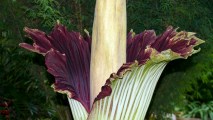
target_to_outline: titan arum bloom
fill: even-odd
[[[167,63],[175,59],[183,58],[185,59],[200,50],[194,50],[194,47],[204,42],[195,36],[195,33],[183,31],[179,32],[170,25],[163,34],[157,36],[153,30],[146,30],[140,34],[136,34],[131,30],[126,37],[126,0],[120,0],[97,0],[96,5],[95,16],[93,28],[92,40],[87,31],[85,38],[76,32],[69,32],[64,26],[59,23],[56,24],[52,32],[48,34],[36,29],[25,28],[24,30],[29,38],[30,38],[34,41],[33,45],[25,43],[21,43],[20,46],[31,51],[41,54],[45,57],[45,63],[48,69],[47,71],[55,77],[55,82],[52,86],[56,92],[67,94],[71,109],[75,120],[142,120],[144,119],[154,91],[155,87],[160,76]]]

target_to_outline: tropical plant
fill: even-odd
[[[21,43],[20,46],[34,52],[36,52],[45,56],[45,62],[49,73],[55,77],[55,82],[53,86],[54,90],[58,92],[67,94],[73,115],[75,119],[126,119],[144,119],[156,85],[159,78],[164,68],[169,61],[180,58],[187,58],[193,54],[198,52],[199,50],[194,50],[194,47],[204,42],[195,36],[195,33],[182,31],[178,33],[175,28],[170,27],[161,35],[157,36],[153,30],[147,30],[137,35],[132,31],[128,34],[126,47],[125,37],[126,25],[126,4],[125,0],[121,0],[116,2],[112,1],[102,1],[96,0],[96,6],[95,17],[93,26],[92,45],[88,32],[86,37],[82,37],[79,33],[73,32],[68,32],[66,28],[58,22],[52,32],[48,35],[41,31],[34,29],[25,28],[25,31],[28,35],[34,41],[33,46],[26,43]],[[126,61],[128,62],[121,66],[117,73],[113,73],[109,78],[104,78],[111,72],[119,68],[120,65]],[[100,93],[97,93],[101,86],[103,86]],[[108,79],[103,87],[104,83],[103,79]],[[100,60],[101,57],[105,59]],[[91,59],[90,56],[90,50],[91,52]],[[122,17],[122,23],[120,20]]]
[[[197,0],[189,0],[185,1],[179,0],[158,0],[160,1],[152,0],[128,0],[127,5],[128,31],[133,27],[137,34],[142,30],[150,28],[155,29],[157,33],[162,33],[165,27],[171,24],[179,27],[182,29],[196,31],[201,38],[205,38],[207,44],[202,45],[202,51],[198,54],[184,61],[182,60],[177,60],[169,63],[162,75],[153,96],[151,104],[149,108],[148,116],[153,113],[160,115],[173,112],[175,106],[184,106],[186,98],[190,102],[196,100],[203,102],[207,102],[212,99],[211,79],[212,77],[211,73],[212,69],[212,58],[211,54],[212,48],[211,46],[213,37],[211,37],[213,32],[212,26],[213,20],[212,15],[213,9],[211,9],[212,1],[204,0],[203,1]],[[84,27],[91,31],[93,19],[93,11],[95,0],[85,1],[87,0],[73,0],[69,1],[65,0],[56,0],[52,1],[38,0],[27,1],[21,0],[2,0],[0,6],[0,29],[1,35],[11,40],[10,44],[18,44],[15,42],[23,42],[21,41],[30,42],[28,39],[24,39],[22,30],[24,25],[44,30],[45,32],[49,32],[52,27],[55,23],[55,20],[60,19],[61,23],[65,24],[70,29],[80,31],[82,32]],[[32,62],[43,66],[43,60],[40,55],[28,54],[29,56],[33,56]],[[51,10],[59,12],[61,14],[54,15],[54,12],[48,11],[44,11],[45,6],[42,5],[48,5],[45,7],[51,7]],[[53,16],[53,18],[49,19],[41,16]],[[24,60],[17,59],[17,60],[25,62],[26,57],[23,57]],[[22,112],[22,113],[29,117],[32,115]],[[17,94],[15,91],[6,94]],[[43,78],[35,78],[42,82]],[[44,100],[37,99],[40,103]],[[40,24],[49,21],[48,24]],[[52,81],[52,77],[50,77],[48,81]],[[19,81],[14,80],[14,84]],[[28,102],[23,97],[23,101]],[[4,75],[4,71],[0,73]],[[19,70],[23,72],[26,70]],[[11,53],[11,55],[17,53]],[[198,71],[196,72],[190,72],[192,71]],[[200,79],[204,77],[204,80]],[[31,82],[34,82],[33,78]],[[195,84],[192,87],[191,84]],[[66,96],[62,97],[66,99]],[[61,113],[67,113],[62,111]]]

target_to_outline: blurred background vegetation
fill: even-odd
[[[95,0],[33,0],[29,1],[23,0],[1,0],[0,5],[0,111],[7,110],[8,114],[1,112],[0,119],[25,120],[67,120],[72,119],[71,113],[67,103],[66,96],[55,93],[50,86],[54,81],[53,77],[46,72],[43,57],[39,55],[26,51],[17,45],[21,42],[33,42],[24,36],[23,28],[26,26],[32,28],[36,28],[49,33],[53,27],[57,19],[71,30],[78,31],[82,33],[85,28],[91,33],[95,6]],[[131,29],[138,33],[146,29],[155,29],[157,34],[161,33],[170,25],[177,27],[181,30],[191,31],[196,32],[198,36],[207,42],[201,46],[202,51],[186,60],[176,60],[168,64],[161,78],[154,94],[153,99],[146,117],[148,118],[153,114],[160,119],[166,119],[162,117],[168,113],[173,113],[180,116],[204,118],[203,113],[208,117],[213,116],[213,107],[212,103],[213,99],[213,16],[213,0],[127,0],[127,9],[128,31]],[[12,103],[7,106],[4,105],[5,102]]]

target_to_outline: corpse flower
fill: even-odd
[[[96,5],[95,20],[94,20],[92,40],[88,33],[83,37],[77,32],[69,32],[66,28],[58,22],[51,33],[47,34],[39,30],[27,28],[24,29],[28,37],[34,41],[33,45],[25,43],[21,43],[20,46],[33,52],[41,54],[45,57],[45,63],[48,69],[47,71],[55,77],[55,82],[52,86],[56,92],[67,94],[71,110],[75,120],[142,120],[144,119],[154,91],[155,87],[160,76],[167,63],[175,59],[181,58],[185,59],[193,54],[198,52],[200,49],[195,50],[194,47],[204,42],[195,36],[195,33],[183,31],[178,32],[177,30],[170,26],[160,35],[156,35],[153,30],[146,30],[137,35],[131,30],[126,37],[126,12],[125,0],[118,0],[115,5],[114,2],[110,0],[97,0]],[[108,72],[112,72],[111,76]],[[113,14],[106,14],[109,12]],[[112,65],[112,64],[117,63],[119,64]]]
[[[202,43],[203,41],[196,37],[194,33],[182,31],[178,32],[170,26],[166,30],[162,35],[157,36],[153,30],[148,30],[136,35],[133,31],[129,32],[127,42],[127,62],[121,66],[117,73],[112,73],[111,75],[102,88],[102,90],[95,99],[92,109],[90,109],[90,98],[90,79],[89,75],[90,71],[90,56],[91,40],[89,35],[82,37],[78,32],[68,32],[65,26],[58,23],[50,34],[48,35],[43,32],[36,29],[25,28],[24,30],[30,38],[34,41],[33,46],[26,43],[21,43],[20,46],[31,51],[39,53],[45,56],[45,62],[48,69],[47,71],[55,77],[55,82],[53,85],[54,90],[58,92],[67,94],[70,99],[72,112],[77,110],[77,109],[86,111],[85,113],[79,112],[80,117],[76,115],[76,119],[79,119],[84,113],[86,117],[89,112],[93,118],[96,114],[98,119],[100,117],[115,117],[122,113],[122,118],[132,118],[136,116],[140,118],[145,117],[140,115],[146,115],[140,112],[145,112],[148,107],[148,104],[144,105],[139,105],[144,103],[140,103],[145,97],[149,102],[151,98],[150,93],[153,93],[156,84],[164,68],[169,61],[180,58],[186,58],[199,51],[199,49],[194,51],[194,47]],[[145,88],[149,93],[144,93]],[[112,113],[116,113],[116,115],[112,115]]]

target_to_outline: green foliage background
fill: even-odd
[[[95,0],[85,1],[87,0],[33,0],[29,1],[23,0],[1,0],[0,9],[0,64],[0,96],[14,101],[12,109],[11,118],[15,119],[43,119],[47,118],[52,119],[59,119],[63,120],[67,119],[71,119],[69,115],[69,108],[63,108],[67,105],[66,96],[55,94],[50,87],[54,80],[50,75],[46,73],[43,60],[43,57],[29,52],[18,47],[18,43],[23,42],[22,41],[30,43],[32,41],[24,37],[23,29],[25,26],[40,29],[46,32],[50,32],[57,19],[71,30],[78,31],[82,33],[85,28],[91,33],[94,13]],[[207,0],[127,0],[127,10],[128,30],[132,29],[137,33],[139,33],[146,29],[155,29],[157,34],[161,33],[170,25],[181,28],[179,30],[193,31],[197,33],[197,36],[206,41],[205,45],[201,45],[202,51],[186,60],[177,60],[168,64],[161,78],[157,87],[150,107],[147,116],[153,113],[160,115],[175,112],[176,107],[184,108],[190,102],[198,101],[201,103],[206,103],[213,100],[213,67],[212,55],[213,49],[212,45],[213,41],[213,1]],[[62,113],[68,113],[65,115]]]

